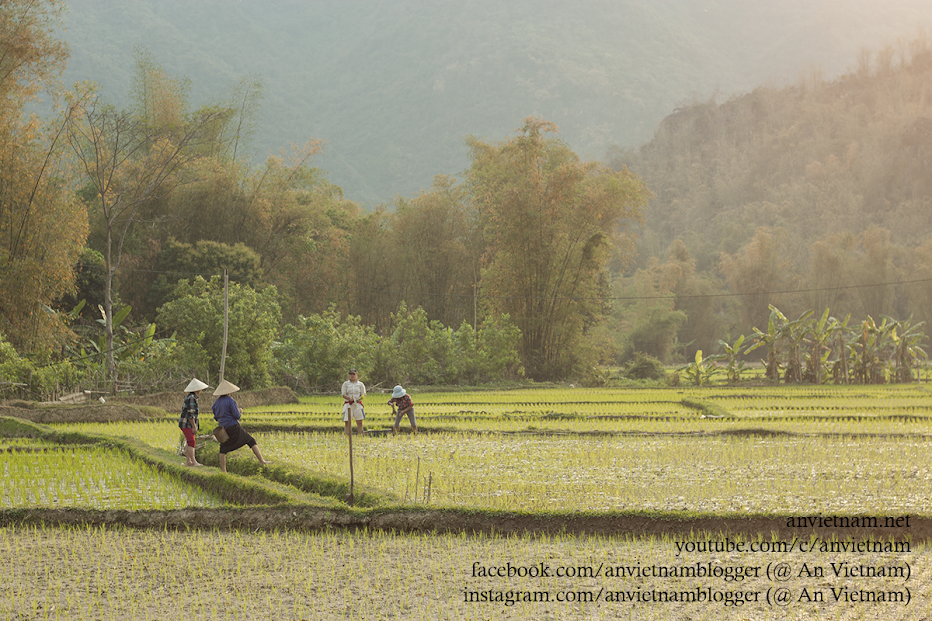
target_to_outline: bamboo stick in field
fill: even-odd
[[[350,478],[350,491],[348,499],[348,504],[353,507],[354,503],[354,479],[353,464],[352,429],[350,429],[350,433],[348,434],[349,444],[349,456]]]

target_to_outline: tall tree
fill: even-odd
[[[259,105],[263,92],[263,84],[260,76],[244,76],[237,84],[227,99],[225,106],[231,113],[230,122],[221,124],[217,142],[222,146],[221,156],[235,163],[239,159],[248,161],[251,150],[252,140],[256,132]]]
[[[364,322],[374,326],[377,333],[383,334],[392,328],[392,312],[402,300],[392,285],[396,269],[392,253],[391,241],[386,232],[387,213],[381,208],[355,219],[348,237],[347,268],[339,285],[349,313],[361,316]]]
[[[652,256],[645,267],[621,281],[620,300],[616,305],[617,322],[610,326],[610,330],[623,335],[626,342],[620,351],[621,359],[612,362],[626,362],[637,352],[649,354],[665,362],[672,362],[674,354],[685,355],[686,360],[694,360],[697,349],[710,353],[717,343],[717,338],[726,333],[721,316],[727,315],[723,308],[723,298],[718,295],[723,285],[706,274],[696,274],[695,261],[682,241],[677,239],[669,246],[664,264]]]
[[[752,327],[766,325],[770,314],[769,307],[778,300],[781,304],[785,298],[779,294],[787,285],[790,262],[785,252],[782,236],[762,227],[757,230],[752,241],[734,256],[723,252],[720,261],[720,268],[733,292],[739,295],[741,315],[738,329],[742,331]]]
[[[144,94],[136,98],[145,103],[127,110],[119,110],[105,103],[90,89],[75,95],[71,106],[77,111],[68,124],[69,141],[91,189],[88,207],[96,212],[103,221],[104,233],[105,282],[104,299],[108,364],[112,378],[114,371],[112,309],[113,303],[113,277],[120,264],[124,243],[142,208],[149,203],[163,199],[179,186],[192,181],[191,166],[201,155],[199,144],[222,113],[215,111],[187,113],[183,92],[154,93],[160,89],[170,89],[178,85],[142,58],[137,64],[138,80],[150,86],[135,86]]]
[[[67,45],[53,38],[52,34],[60,20],[65,4],[62,0],[3,0],[0,4],[0,102],[18,111],[23,103],[33,98],[48,80],[60,74],[68,57]]]
[[[311,140],[289,153],[270,157],[261,165],[252,169],[243,161],[232,161],[227,151],[212,149],[216,156],[203,159],[198,164],[198,181],[174,192],[168,201],[167,210],[171,215],[160,229],[155,244],[164,249],[172,236],[179,242],[193,244],[207,240],[229,245],[244,244],[259,256],[264,279],[276,285],[282,298],[282,312],[287,321],[295,321],[298,315],[324,311],[331,301],[346,297],[346,292],[334,293],[332,300],[327,298],[342,275],[347,251],[347,236],[359,209],[356,205],[344,199],[340,188],[328,182],[321,170],[310,165],[311,160],[321,149],[320,141]],[[210,222],[210,227],[191,225],[195,222]],[[217,140],[214,126],[209,140]],[[235,116],[223,124],[239,122]]]
[[[909,273],[909,279],[919,281],[913,284],[910,289],[908,315],[913,317],[918,322],[922,322],[927,326],[932,325],[932,237],[928,237],[919,247],[908,254],[912,260]]]
[[[0,328],[17,348],[35,353],[49,350],[64,333],[62,324],[49,308],[53,301],[72,290],[74,279],[72,270],[86,238],[87,226],[86,216],[62,181],[67,177],[63,148],[64,119],[71,111],[46,123],[24,114],[26,104],[60,73],[67,57],[67,47],[52,37],[64,4],[55,0],[3,0],[0,4]]]
[[[897,304],[896,288],[892,284],[901,278],[902,249],[892,241],[890,231],[876,227],[870,227],[858,236],[858,246],[851,260],[851,271],[856,282],[862,286],[857,288],[853,297],[863,310],[864,315],[877,318],[884,316],[905,316],[906,309]]]
[[[438,175],[431,190],[409,200],[397,198],[394,212],[390,219],[395,283],[393,287],[398,290],[409,307],[422,307],[430,320],[438,320],[449,326],[457,326],[465,319],[477,329],[476,297],[480,272],[480,260],[484,251],[475,210],[468,200],[467,188],[450,177]]]
[[[628,222],[640,220],[640,209],[650,193],[637,177],[626,170],[615,172],[600,164],[583,162],[563,142],[545,135],[556,130],[556,125],[537,118],[528,118],[516,138],[492,145],[473,138],[468,140],[472,162],[466,175],[486,233],[489,265],[483,279],[483,291],[491,311],[509,313],[523,334],[520,349],[528,374],[536,379],[565,377],[586,362],[586,332],[603,318],[608,308],[606,265],[613,251],[625,252],[618,232]]]
[[[65,161],[62,149],[64,143],[54,131],[46,132],[35,118],[15,128],[5,127],[0,132],[0,319],[0,329],[8,333],[10,340],[16,347],[34,352],[48,350],[65,334],[57,316],[48,309],[58,298],[72,290],[74,282],[74,268],[87,237],[87,216],[63,182]]]
[[[229,339],[224,375],[244,388],[263,388],[269,384],[269,368],[272,358],[272,344],[280,324],[281,316],[277,292],[274,286],[266,287],[260,292],[246,285],[232,283],[229,288]],[[178,337],[197,351],[207,366],[211,375],[217,377],[222,364],[221,355],[224,332],[224,286],[221,277],[215,276],[208,281],[198,275],[190,282],[180,282],[174,292],[174,298],[160,308],[157,319],[158,323],[177,333]]]

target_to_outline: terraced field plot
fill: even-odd
[[[474,392],[427,392],[414,395],[419,425],[423,431],[517,433],[606,434],[640,433],[657,434],[698,434],[751,431],[808,434],[893,434],[922,435],[932,432],[932,391],[916,386],[847,387],[778,387],[765,388],[642,389],[620,390],[576,389],[550,389]],[[303,397],[300,404],[247,409],[242,424],[252,431],[338,431],[342,428],[339,397]],[[155,446],[167,447],[176,446],[181,433],[168,422],[132,423],[53,425],[59,429],[81,430],[136,437]],[[373,431],[389,430],[394,420],[385,395],[375,393],[368,396],[366,427]],[[204,430],[213,427],[209,412],[201,415]],[[406,417],[401,423],[403,432],[409,426]],[[714,409],[702,410],[703,403]]]
[[[746,391],[737,388],[726,391],[705,390],[696,394],[726,409],[734,416],[744,419],[764,420],[822,418],[844,419],[849,418],[888,420],[913,419],[928,421],[932,413],[932,391],[916,385],[867,387],[809,387],[805,386],[762,388]]]
[[[80,507],[102,509],[175,509],[195,506],[200,507],[219,506],[223,503],[217,497],[198,487],[181,482],[151,466],[132,459],[120,452],[96,448],[50,447],[48,443],[21,440],[14,444],[15,449],[0,452],[0,508],[60,507]]]
[[[910,513],[922,512],[932,492],[932,473],[925,458],[932,446],[926,438],[855,439],[834,437],[711,436],[694,438],[650,436],[512,436],[443,433],[415,437],[358,439],[354,444],[356,481],[413,501],[416,496],[435,505],[530,511],[575,510],[605,511],[647,509],[726,513],[818,510],[826,512],[852,510]],[[331,434],[272,433],[263,436],[265,450],[283,460],[342,477],[349,477],[345,443]]]
[[[685,433],[747,428],[808,433],[926,433],[932,422],[932,392],[918,385],[866,387],[804,386],[643,389],[555,389],[413,394],[420,424],[423,428],[453,431],[528,431]],[[332,397],[302,398],[300,405],[250,410],[253,422],[269,427],[337,428],[340,423],[340,399]],[[367,398],[367,426],[371,429],[386,429],[393,423],[389,407],[383,404],[388,395],[370,394]],[[704,411],[696,402],[713,406],[717,411]]]

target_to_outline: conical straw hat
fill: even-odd
[[[226,380],[222,380],[218,386],[213,393],[214,396],[219,396],[228,395],[235,392],[241,390],[235,385]]]
[[[188,393],[195,392],[202,390],[209,387],[208,384],[202,382],[194,377],[184,390],[184,392]]]

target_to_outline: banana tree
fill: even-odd
[[[895,328],[895,323],[887,323],[887,317],[878,325],[869,315],[862,323],[857,335],[848,344],[852,375],[855,383],[866,384],[881,384],[885,382],[883,354],[891,331]]]
[[[97,305],[102,318],[95,321],[103,327],[104,333],[95,338],[88,335],[84,345],[80,347],[76,361],[84,370],[90,374],[96,375],[98,379],[106,377],[107,361],[108,355],[106,327],[107,323],[106,312],[102,306]],[[111,325],[115,331],[131,312],[131,306],[125,305],[111,319]],[[123,349],[118,343],[114,342],[113,350],[118,351]]]
[[[721,340],[717,341],[723,350],[722,358],[726,363],[725,372],[729,383],[737,383],[740,379],[741,373],[745,366],[745,362],[739,358],[744,353],[741,349],[746,337],[742,335],[732,343]]]
[[[850,382],[849,369],[849,352],[846,339],[850,331],[848,324],[852,315],[848,314],[843,321],[837,321],[831,327],[831,334],[835,341],[836,360],[832,366],[833,381],[837,384],[847,384]]]
[[[819,320],[811,323],[807,339],[812,348],[805,356],[806,368],[804,379],[814,384],[822,384],[828,367],[828,361],[833,350],[829,344],[838,331],[843,329],[847,325],[848,317],[842,323],[836,318],[829,316],[829,308],[826,308]],[[843,349],[841,359],[845,358]]]
[[[711,356],[704,358],[701,350],[697,350],[695,357],[694,362],[680,369],[686,371],[687,380],[694,385],[699,386],[710,383],[712,377],[721,370],[715,363],[719,356]]]
[[[779,381],[780,373],[780,366],[778,344],[781,337],[781,330],[786,321],[786,316],[772,305],[770,305],[771,312],[768,322],[767,332],[763,332],[755,326],[753,329],[755,333],[751,335],[752,343],[744,353],[749,353],[761,347],[767,347],[767,359],[761,361],[765,366],[765,377],[775,381]]]
[[[125,305],[111,319],[111,325],[114,330],[113,345],[113,358],[116,362],[144,357],[153,342],[157,324],[149,324],[140,332],[135,332],[122,324],[131,311],[131,306]],[[89,338],[84,346],[80,348],[80,356],[78,360],[82,361],[85,369],[96,374],[100,377],[104,377],[107,366],[107,336],[105,332],[97,338]],[[99,307],[102,317],[96,321],[102,326],[106,327],[106,317],[104,309]]]
[[[923,321],[912,326],[911,319],[893,322],[893,328],[889,331],[893,346],[890,363],[892,381],[898,383],[907,383],[913,381],[912,370],[920,358],[928,359],[928,354],[920,345],[927,337],[919,328],[923,325]]]
[[[788,343],[785,379],[786,383],[803,381],[803,370],[800,352],[805,338],[810,331],[812,322],[810,318],[815,312],[810,309],[801,314],[797,319],[788,322],[781,312],[779,316],[782,320],[782,324],[778,330],[778,337]],[[772,306],[773,311],[779,312]]]

